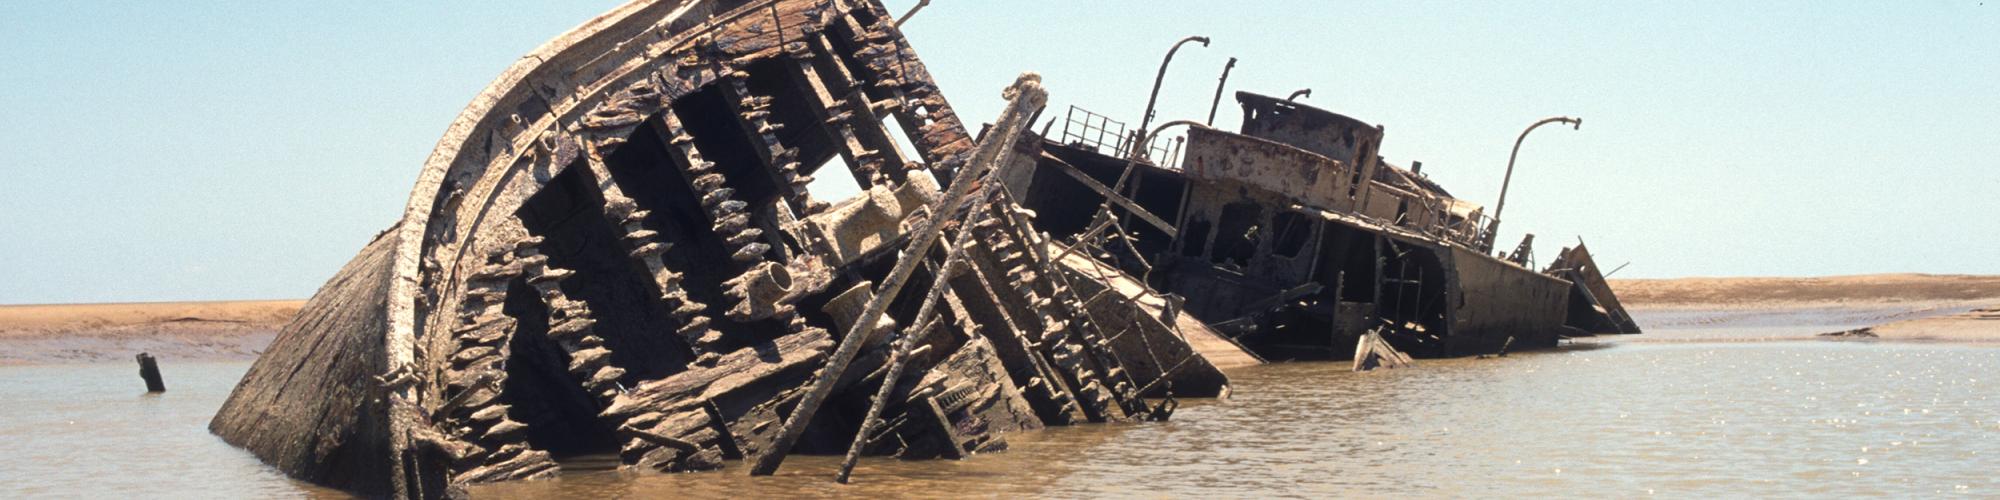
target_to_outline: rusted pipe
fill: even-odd
[[[1161,132],[1170,127],[1182,125],[1192,127],[1199,127],[1208,128],[1208,125],[1190,120],[1177,120],[1168,122],[1156,127],[1146,136],[1147,141],[1142,147],[1149,151],[1151,141],[1156,139]]]
[[[896,22],[895,26],[899,29],[912,17],[919,11],[930,4],[931,0],[920,0],[918,4],[914,6],[899,18]]]
[[[1150,141],[1162,131],[1175,125],[1197,126],[1206,128],[1207,125],[1189,120],[1176,120],[1158,126],[1148,133],[1141,130],[1142,135],[1138,138],[1143,142],[1138,142],[1133,145],[1143,151],[1150,151]],[[1126,167],[1112,188],[1112,193],[1120,193],[1134,168],[1140,156],[1133,156],[1128,158]],[[1105,205],[1107,211],[1109,202]]]
[[[1111,196],[1125,196],[1122,192],[1131,174],[1135,170],[1139,156],[1128,156],[1126,165],[1116,182],[1110,188],[1105,200],[1093,216],[1093,220],[1115,221],[1117,216],[1111,213],[1113,203]],[[1176,120],[1161,125],[1153,129],[1152,133],[1141,137],[1157,137],[1158,133],[1172,126],[1182,125],[1207,128],[1206,125],[1190,120]],[[1097,233],[1092,231],[1076,238],[1078,242],[1087,241]],[[1150,138],[1147,142],[1135,143],[1133,147],[1150,148]]]
[[[1297,100],[1302,97],[1311,97],[1312,93],[1312,89],[1308,88],[1303,88],[1293,92],[1287,97],[1287,101],[1295,102]]]
[[[1481,251],[1490,251],[1496,238],[1507,193],[1515,163],[1521,145],[1528,134],[1540,126],[1550,123],[1558,123],[1571,124],[1574,130],[1580,130],[1581,119],[1563,116],[1545,118],[1536,122],[1528,127],[1519,135],[1511,153],[1503,179],[1503,183],[1484,242],[1485,247]]]
[[[752,268],[741,275],[724,282],[724,286],[734,295],[741,297],[740,301],[726,313],[732,319],[739,321],[754,321],[768,318],[788,306],[785,299],[791,293],[794,283],[789,269],[775,262],[765,262]]]
[[[1607,279],[1612,275],[1626,267],[1631,263],[1629,261],[1625,263],[1602,275]]]
[[[1211,109],[1205,124],[1212,126],[1215,115],[1219,106],[1219,102],[1223,94],[1230,72],[1237,63],[1237,58],[1230,57],[1220,77],[1214,96],[1212,100]]]
[[[1154,115],[1157,98],[1163,82],[1165,72],[1174,55],[1181,46],[1191,41],[1199,41],[1204,48],[1210,44],[1210,38],[1203,36],[1189,36],[1174,44],[1163,60],[1156,75],[1147,106],[1142,116],[1142,121],[1137,129],[1143,134]],[[1135,156],[1143,153],[1142,145],[1146,144],[1147,136],[1141,135],[1133,139],[1134,150],[1128,152],[1128,156]]]

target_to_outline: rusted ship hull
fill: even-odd
[[[1153,313],[1127,298],[1098,299],[1047,250],[1049,243],[989,176],[1041,100],[1033,78],[1017,83],[997,137],[975,144],[883,7],[869,0],[632,2],[553,40],[509,69],[453,122],[419,177],[404,216],[318,292],[252,368],[211,423],[213,432],[300,479],[369,495],[440,497],[459,484],[557,475],[562,455],[615,453],[629,469],[668,471],[712,470],[731,460],[757,459],[760,470],[791,452],[954,457],[1004,448],[1006,432],[1075,423],[1161,418],[1172,408],[1143,399],[1171,374],[1179,396],[1218,392],[1224,377],[1170,335],[1147,335],[1171,358],[1128,370],[1121,327]],[[862,193],[841,201],[815,189],[812,176],[849,176]]]
[[[1400,350],[1427,357],[1470,356],[1552,346],[1564,335],[1639,332],[1629,320],[1583,248],[1567,249],[1546,273],[1532,269],[1531,252],[1526,246],[1505,257],[1490,256],[1480,207],[1450,196],[1424,176],[1382,162],[1377,154],[1383,129],[1329,112],[1253,94],[1238,93],[1246,114],[1241,134],[1190,124],[1179,168],[1166,168],[1128,144],[1106,144],[1070,133],[1033,142],[1025,161],[1033,163],[1008,179],[1017,192],[1030,192],[1025,205],[1046,215],[1037,222],[1054,236],[1097,245],[1101,257],[1185,300],[1185,310],[1268,359],[1346,359],[1364,334],[1378,329]],[[1074,109],[1070,115],[1090,116],[1096,133],[1107,121]]]
[[[1568,295],[1572,283],[1544,274],[1530,271],[1485,254],[1453,246],[1450,253],[1453,262],[1456,302],[1463,305],[1454,310],[1453,327],[1440,356],[1462,356],[1497,353],[1510,348],[1521,349],[1553,347],[1565,332],[1564,328],[1569,304]]]

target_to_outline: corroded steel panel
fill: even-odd
[[[1353,118],[1294,102],[1247,92],[1239,92],[1235,95],[1245,112],[1242,130],[1244,134],[1288,144],[1343,162],[1366,166],[1372,162],[1383,137],[1382,129]]]
[[[1571,283],[1523,268],[1480,253],[1453,246],[1450,253],[1451,265],[1460,289],[1452,302],[1457,308],[1451,336],[1447,338],[1447,354],[1457,356],[1496,353],[1507,343],[1507,337],[1515,337],[1514,348],[1553,347],[1561,333],[1568,305],[1567,294]]]
[[[1197,127],[1189,130],[1185,168],[1189,178],[1221,183],[1238,183],[1281,194],[1308,205],[1337,210],[1351,210],[1359,196],[1351,190],[1354,172],[1351,165],[1293,146],[1271,140]]]

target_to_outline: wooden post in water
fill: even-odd
[[[166,390],[161,374],[157,365],[156,358],[149,354],[142,352],[135,357],[140,366],[140,374],[146,385],[149,393],[160,393]]]

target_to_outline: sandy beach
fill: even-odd
[[[1983,307],[1976,309],[1954,314],[1905,320],[1869,327],[1866,331],[1879,338],[1897,340],[1920,340],[1962,342],[2000,342],[2000,307]]]
[[[0,306],[0,364],[20,364],[127,360],[141,351],[172,360],[222,360],[255,358],[304,302],[299,300],[79,304]]]
[[[1609,281],[1621,301],[1633,307],[1658,308],[1674,307],[1697,308],[1740,307],[1806,307],[1849,304],[1854,305],[1905,303],[2000,302],[2000,276],[1901,274],[1863,275],[1803,278],[1750,277],[1736,278],[1614,279]]]
[[[1849,337],[1907,341],[2000,342],[2000,289],[2000,276],[1901,274],[1881,274],[1806,278],[1694,278],[1610,280],[1619,297],[1646,328],[1698,327],[1702,328],[1765,327],[1787,324],[1824,325],[1851,325],[1867,328],[1874,337]],[[1812,333],[1833,333],[1849,329],[1829,327]]]
[[[1785,324],[1872,325],[1869,331],[1881,340],[2000,342],[2000,276],[1886,274],[1813,278],[1697,278],[1612,280],[1612,286],[1647,329],[1686,327],[1717,328]],[[32,305],[0,305],[0,365],[128,360],[141,351],[172,360],[231,360],[255,358],[302,304],[301,300]],[[1845,330],[1830,327],[1816,333]]]

